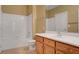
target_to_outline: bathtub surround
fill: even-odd
[[[32,35],[36,34],[34,33],[44,32],[45,30],[45,15],[46,17],[45,13],[46,11],[44,10],[46,10],[44,6],[39,6],[41,5],[35,6],[34,4],[33,8],[33,12],[32,15],[30,15],[32,11],[32,7],[28,7],[28,8],[25,6],[19,6],[13,5],[7,6],[3,5],[2,8],[2,13],[3,11],[2,16],[2,20],[3,18],[2,25],[3,28],[2,29],[2,34],[3,34],[2,38],[2,42],[4,42],[0,45],[2,45],[2,50],[14,48],[18,47],[22,47],[27,45],[27,41],[30,40],[32,40]]]
[[[32,20],[31,22],[32,18],[32,15],[27,16],[19,15],[14,14],[2,13],[2,22],[1,27],[2,25],[2,32],[1,30],[2,34],[1,32],[2,36],[2,40],[1,38],[2,43],[1,46],[2,46],[2,50],[10,49],[20,47],[27,46],[27,41],[32,40]]]
[[[2,31],[1,21],[2,23],[2,17],[1,19],[2,16],[1,5],[0,6],[0,53],[2,49],[1,43],[2,43],[1,39],[2,41],[2,34],[1,33],[2,33],[1,29]]]
[[[27,25],[28,23],[27,28],[27,32],[28,34],[27,35],[28,39],[30,35],[31,38],[29,39],[32,39],[32,15],[31,13],[28,17],[27,15],[28,20],[27,18]]]
[[[32,28],[33,29],[32,32],[34,33],[32,35],[34,35],[35,33],[38,33],[38,32],[44,32],[45,31],[45,25],[44,24],[45,24],[45,16],[47,15],[45,13],[46,13],[46,9],[45,9],[45,6],[42,5],[40,6],[40,5],[33,5],[33,6],[32,5],[2,5],[2,12],[4,12],[4,13],[8,13],[8,14],[24,15],[27,16],[31,14],[33,15],[33,21],[32,21],[33,23],[32,23]],[[43,25],[44,25],[44,26]],[[40,29],[41,28],[41,29]]]

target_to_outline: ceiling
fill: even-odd
[[[47,10],[53,9],[59,6],[60,5],[46,5]]]

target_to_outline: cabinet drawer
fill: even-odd
[[[56,42],[56,49],[58,49],[64,52],[65,53],[71,53],[69,52],[70,46],[69,45],[58,42]]]
[[[79,54],[79,48],[78,48],[71,46],[70,49],[70,53],[73,54]]]
[[[43,40],[43,37],[39,36],[35,36],[35,40],[41,42],[43,42],[44,38]]]
[[[49,46],[55,47],[55,41],[52,40],[47,38],[44,38],[44,44],[51,45]]]

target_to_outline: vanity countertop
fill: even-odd
[[[69,44],[74,46],[79,47],[79,37],[72,36],[70,35],[66,35],[58,36],[58,34],[54,33],[55,34],[51,33],[37,33],[36,35],[48,38],[52,40],[58,41],[64,43]]]

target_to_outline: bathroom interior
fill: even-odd
[[[1,5],[0,8],[0,54],[79,54],[79,6],[77,5]]]

